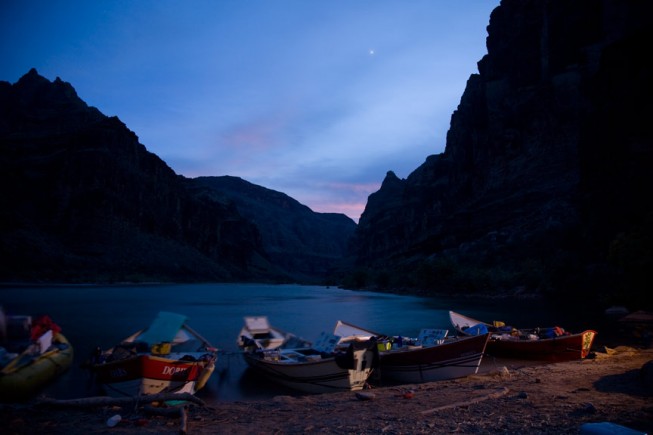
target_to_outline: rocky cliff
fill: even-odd
[[[210,196],[197,190],[206,183],[180,177],[160,159],[139,143],[138,137],[116,117],[107,117],[81,100],[71,85],[57,79],[52,83],[33,70],[14,84],[0,81],[0,257],[0,281],[88,282],[103,281],[293,281],[299,279],[323,280],[324,267],[310,268],[283,260],[266,226],[259,227],[240,213],[234,203],[238,192],[225,193],[234,201],[217,200],[215,188]],[[321,234],[319,225],[309,226],[315,240],[333,239],[320,255],[337,255],[356,224],[342,221],[344,216],[330,217],[315,213],[286,197],[295,209],[277,217],[301,226],[311,219],[333,222],[344,232]],[[258,198],[243,199],[260,212],[265,206],[256,204]],[[284,244],[287,251],[298,251],[292,240]]]
[[[218,177],[199,177],[189,181],[198,195],[205,195],[214,201],[226,204],[233,204],[241,215],[256,225],[260,232],[262,244],[271,261],[289,274],[304,282],[314,281],[317,277],[329,283],[335,283],[335,275],[343,266],[343,258],[346,254],[347,244],[356,227],[355,222],[343,214],[327,213],[316,213],[289,196],[248,182],[237,177],[227,176]]]
[[[479,73],[471,76],[452,119],[444,153],[430,157],[403,181],[389,171],[380,189],[370,196],[351,247],[359,265],[348,284],[354,286],[397,287],[456,293],[493,292],[533,292],[601,299],[604,303],[645,299],[651,287],[653,207],[653,135],[647,121],[651,119],[652,75],[647,50],[653,37],[651,2],[644,1],[594,0],[503,0],[491,15],[487,40],[487,55],[478,62]]]

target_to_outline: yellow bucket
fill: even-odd
[[[171,350],[171,343],[165,342],[161,342],[163,343],[159,343],[152,345],[151,350],[152,354],[157,355],[166,355],[170,354]]]
[[[390,342],[388,341],[377,342],[377,347],[379,351],[386,351],[390,350],[392,346]]]

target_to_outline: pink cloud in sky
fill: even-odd
[[[364,210],[367,202],[367,197],[372,193],[378,190],[380,186],[380,182],[366,183],[331,182],[318,186],[312,186],[310,192],[303,190],[290,195],[316,212],[325,213],[331,213],[336,212],[345,214],[357,222]]]
[[[278,142],[277,138],[284,125],[278,119],[268,118],[259,118],[253,121],[243,124],[239,124],[222,133],[219,142],[220,148],[232,149],[238,152],[247,151],[265,151],[276,146]]]

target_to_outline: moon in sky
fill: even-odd
[[[370,49],[369,51],[369,55],[371,55],[371,56],[375,54],[375,50],[374,49]]]

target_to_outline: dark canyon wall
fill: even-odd
[[[350,249],[358,264],[349,279],[348,286],[407,288],[428,292],[473,293],[477,292],[540,293],[601,299],[604,303],[647,300],[651,289],[653,205],[653,135],[650,128],[653,75],[649,60],[652,37],[652,2],[611,0],[503,0],[491,15],[487,40],[488,54],[478,62],[479,73],[471,76],[452,119],[444,153],[431,156],[403,181],[389,171],[380,189],[370,196]]]
[[[146,150],[135,135],[117,117],[107,117],[81,100],[71,85],[58,79],[52,83],[33,70],[14,84],[0,81],[0,258],[0,281],[59,282],[174,281],[270,281],[323,280],[326,267],[311,268],[315,261],[280,262],[273,258],[276,246],[267,242],[269,227],[246,217],[238,211],[233,194],[209,195],[193,180],[179,176],[159,158]],[[323,227],[330,229],[332,222],[349,230],[336,234],[332,231],[327,235],[344,247],[356,224],[343,215],[316,214],[301,208],[302,216],[318,240]],[[300,247],[310,252],[322,252],[308,240]],[[289,235],[286,249],[298,251]],[[286,219],[300,218],[288,212]],[[265,189],[268,197],[278,193]]]

